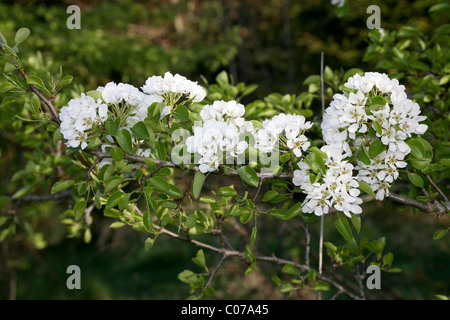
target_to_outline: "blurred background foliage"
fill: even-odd
[[[111,81],[126,82],[140,87],[149,76],[166,72],[179,73],[208,87],[210,96],[228,96],[213,85],[224,69],[230,76],[229,83],[257,84],[258,88],[242,99],[250,118],[269,117],[280,112],[298,112],[317,122],[321,113],[318,80],[321,51],[325,54],[327,103],[351,73],[361,70],[387,72],[400,78],[431,119],[429,124],[437,123],[428,138],[438,147],[437,160],[449,158],[448,124],[449,42],[449,27],[436,30],[448,22],[448,11],[428,12],[435,0],[348,1],[342,9],[332,5],[330,0],[234,0],[108,1],[3,1],[0,5],[0,31],[10,40],[19,27],[28,27],[32,34],[19,51],[28,71],[34,74],[57,73],[61,65],[65,74],[73,75],[74,82],[57,96],[56,104],[61,106],[72,97]],[[70,238],[59,217],[68,206],[62,199],[47,202],[33,201],[32,197],[15,200],[10,197],[16,193],[45,195],[59,174],[57,168],[71,162],[57,151],[46,128],[32,122],[25,102],[32,103],[28,97],[15,102],[4,99],[0,112],[0,180],[0,211],[0,299],[170,299],[185,298],[189,291],[176,278],[184,268],[195,267],[191,260],[197,249],[161,237],[150,253],[143,250],[144,236],[129,229],[109,229],[110,221],[94,211],[95,220],[88,238]],[[435,294],[450,294],[449,239],[432,240],[433,233],[449,226],[449,217],[426,216],[388,202],[369,202],[364,208],[362,236],[386,237],[387,248],[395,254],[395,266],[403,270],[397,274],[383,274],[382,290],[368,292],[368,297],[375,299],[433,299]],[[270,278],[274,274],[283,277],[274,266],[260,264],[253,274],[244,277],[245,266],[237,260],[226,262],[215,279],[216,298],[279,299],[284,298]],[[288,224],[277,221],[266,221],[258,232],[260,250],[293,260],[303,257],[295,223]],[[367,7],[372,4],[380,5],[381,27],[388,33],[385,38],[366,29]],[[80,265],[82,272],[82,290],[69,291],[66,287],[66,267],[71,264]],[[68,30],[66,7],[76,3],[81,9],[81,30]],[[317,223],[312,225],[312,252],[317,251]],[[316,294],[306,290],[295,293],[294,298],[311,298]],[[222,185],[220,180],[210,180],[206,187],[214,191]],[[219,257],[205,253],[208,265],[214,265]],[[419,190],[403,190],[414,197]],[[336,239],[339,235],[327,234],[326,239]],[[439,177],[447,181],[448,170]],[[25,178],[28,189],[21,188]],[[6,223],[5,216],[14,222]]]

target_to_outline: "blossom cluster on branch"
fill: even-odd
[[[201,121],[195,121],[185,142],[189,162],[192,157],[202,173],[217,171],[222,164],[243,165],[252,150],[260,154],[290,154],[294,169],[292,183],[307,195],[301,207],[305,213],[327,214],[332,207],[348,216],[361,213],[360,182],[368,184],[376,194],[377,199],[382,200],[389,193],[389,189],[398,176],[398,169],[406,166],[405,157],[411,150],[406,141],[410,136],[423,134],[428,127],[420,123],[427,118],[420,115],[420,106],[408,99],[404,87],[395,79],[391,79],[385,74],[369,72],[362,75],[356,74],[345,82],[343,93],[333,95],[333,100],[325,111],[321,125],[324,144],[319,150],[307,136],[307,131],[312,128],[313,122],[307,121],[303,115],[281,113],[261,122],[246,121],[245,116],[245,106],[235,101],[217,101],[203,105],[199,113]],[[167,116],[171,117],[180,105],[201,102],[206,96],[206,91],[199,85],[177,74],[173,75],[168,72],[163,77],[155,76],[148,78],[141,90],[128,84],[110,82],[96,91],[101,94],[101,99],[95,99],[84,94],[80,98],[72,99],[61,111],[61,131],[69,147],[85,149],[89,135],[99,131],[109,117],[115,120],[122,119],[119,123],[120,128],[129,129],[149,116],[149,107],[155,103],[161,104],[159,122]],[[134,154],[148,157],[151,153],[149,149],[136,148]],[[107,143],[102,146],[103,151],[114,144],[113,136],[106,134]],[[139,136],[132,139],[139,140]]]

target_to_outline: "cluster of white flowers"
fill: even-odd
[[[104,86],[97,87],[97,91],[102,93],[102,97],[103,101],[109,104],[117,104],[122,103],[128,105],[124,108],[127,108],[126,113],[128,116],[125,122],[125,127],[131,127],[136,123],[145,119],[148,115],[148,107],[153,103],[158,102],[163,102],[163,98],[161,96],[154,94],[146,94],[142,92],[137,88],[129,84],[109,82]]]
[[[264,120],[261,128],[257,130],[255,138],[255,147],[259,150],[266,153],[273,152],[278,145],[280,139],[298,157],[302,157],[302,151],[306,151],[309,147],[310,143],[304,133],[313,126],[312,122],[306,120],[304,116],[293,114],[286,114],[282,113],[269,120]]]
[[[203,122],[202,126],[193,126],[193,135],[187,138],[186,143],[188,152],[194,154],[199,155],[200,159],[198,161],[200,171],[204,173],[218,170],[219,164],[224,163],[224,157],[227,164],[230,155],[233,162],[246,151],[249,145],[245,139],[246,135],[253,135],[255,130],[251,121],[246,121],[243,117],[245,110],[243,105],[233,100],[227,101],[216,101],[211,105],[205,105],[200,112]]]
[[[74,98],[69,101],[67,106],[62,107],[59,116],[61,121],[60,130],[61,133],[66,140],[66,145],[69,147],[76,148],[80,146],[82,150],[87,147],[88,133],[93,127],[102,123],[108,118],[108,106],[99,99],[97,101],[93,98],[82,93],[80,98]]]
[[[206,95],[206,91],[199,85],[195,82],[189,80],[185,77],[178,74],[173,75],[169,72],[166,72],[164,77],[158,76],[154,76],[150,77],[146,80],[145,84],[142,88],[143,92],[150,94],[156,94],[162,96],[173,93],[187,96],[195,102],[199,102],[203,100]]]
[[[326,174],[322,176],[318,176],[318,181],[311,181],[311,170],[309,166],[306,162],[302,161],[298,163],[300,169],[294,171],[293,184],[300,187],[307,195],[302,207],[304,213],[314,213],[317,215],[327,214],[332,206],[337,210],[343,212],[346,216],[351,217],[351,213],[359,214],[363,211],[360,206],[362,199],[358,197],[360,193],[359,184],[353,173],[354,166],[343,158],[339,151],[327,145],[320,149],[328,155],[324,160],[327,169]]]
[[[368,183],[376,193],[376,198],[381,201],[389,193],[389,189],[393,181],[399,176],[397,169],[406,167],[405,157],[411,151],[405,140],[415,134],[423,134],[427,129],[426,124],[419,124],[427,118],[420,115],[421,111],[419,105],[407,98],[404,86],[399,84],[397,79],[391,79],[385,74],[373,72],[368,72],[362,76],[358,74],[348,79],[344,86],[346,87],[344,94],[335,94],[330,105],[326,110],[323,118],[322,129],[323,137],[326,144],[342,152],[344,159],[353,155],[352,148],[357,151],[364,147],[366,154],[373,140],[380,140],[385,149],[367,164],[359,160],[355,169],[358,170],[357,178]]]

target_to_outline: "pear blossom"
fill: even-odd
[[[84,150],[87,146],[88,134],[92,128],[105,122],[108,116],[108,106],[100,99],[96,100],[82,92],[81,97],[72,99],[68,102],[67,106],[62,107],[59,115],[61,122],[60,131],[66,141],[66,146],[74,148],[80,147]]]

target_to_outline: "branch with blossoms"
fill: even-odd
[[[382,256],[383,242],[357,244],[346,216],[359,233],[363,199],[390,200],[441,216],[448,211],[449,204],[446,196],[432,180],[427,171],[433,159],[433,148],[422,136],[427,130],[419,105],[408,98],[403,85],[384,74],[372,72],[357,74],[347,79],[342,93],[336,93],[324,114],[320,125],[324,141],[320,146],[309,136],[314,124],[302,115],[280,113],[268,119],[246,120],[246,107],[236,100],[208,99],[207,91],[197,83],[177,74],[168,72],[161,76],[150,76],[139,89],[131,84],[110,82],[70,100],[58,113],[36,86],[30,84],[29,88],[44,104],[58,126],[54,134],[54,140],[63,141],[68,155],[76,153],[82,157],[85,176],[56,182],[51,189],[55,195],[70,189],[76,200],[70,212],[77,227],[89,228],[94,207],[103,211],[105,216],[117,219],[113,227],[129,225],[136,230],[147,232],[146,248],[150,248],[161,233],[220,254],[222,258],[205,283],[201,276],[182,278],[194,289],[205,291],[226,257],[234,255],[246,260],[249,272],[254,270],[256,261],[269,261],[284,265],[284,271],[294,277],[283,289],[288,291],[311,285],[318,291],[326,289],[321,281],[330,284],[341,293],[358,298],[332,279],[323,275],[321,265],[316,279],[309,264],[310,238],[308,228],[304,227],[308,239],[305,251],[307,266],[284,259],[253,254],[257,233],[257,219],[266,214],[285,221],[302,217],[305,222],[337,212],[338,218],[335,225],[346,241],[358,252],[352,257],[348,249],[327,243],[327,252],[335,264],[347,266],[354,270],[361,288],[358,264],[368,263],[364,257],[374,254],[376,263],[390,271],[392,258]],[[253,221],[249,244],[244,252],[225,249],[225,240],[221,227],[225,220],[239,218],[243,225]],[[400,176],[407,177],[413,185],[422,188],[427,199],[421,201],[391,192]],[[244,194],[233,185],[220,187],[205,194],[203,187],[206,179],[213,175],[240,177]],[[191,239],[191,235],[220,234],[222,249]],[[175,169],[194,173],[183,192],[173,181]],[[423,175],[438,192],[432,196],[424,187]],[[264,184],[271,186],[258,203],[258,196]],[[187,200],[197,200],[208,208],[186,204]],[[24,70],[15,63],[19,75],[27,79]],[[205,263],[200,256],[195,259],[203,268]],[[253,197],[248,197],[248,191],[255,189]],[[170,227],[177,228],[178,232],[169,231]]]

